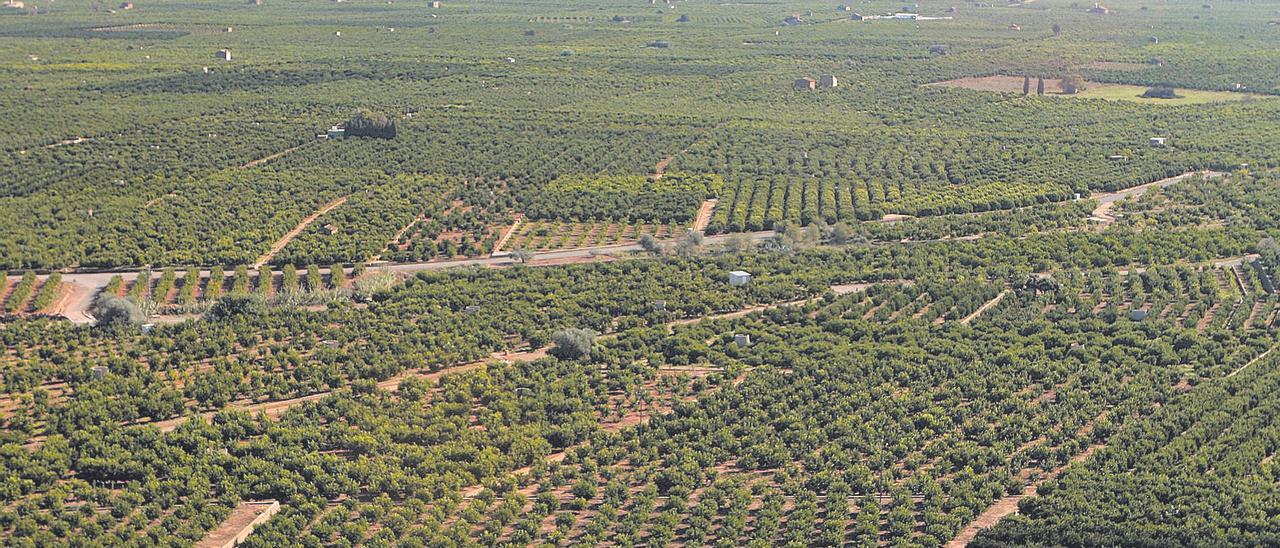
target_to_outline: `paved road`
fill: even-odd
[[[91,323],[96,320],[87,314],[96,296],[116,274],[132,280],[135,271],[111,271],[107,272],[80,272],[63,274],[64,283],[70,284],[73,292],[71,299],[62,311],[62,315],[75,323]],[[567,261],[583,261],[604,260],[615,256],[643,250],[639,244],[619,244],[534,253],[528,265],[536,267],[562,264]],[[410,273],[427,270],[439,270],[471,266],[478,267],[502,267],[514,265],[515,261],[506,254],[500,254],[496,256],[467,259],[413,263],[377,264],[369,265],[368,270]],[[754,242],[762,241],[776,235],[772,230],[744,234]],[[723,243],[735,235],[706,236],[704,244]],[[162,272],[156,271],[152,273],[153,279],[160,277]],[[298,269],[299,277],[306,275],[306,269]],[[209,270],[201,270],[201,276],[208,276]],[[330,268],[320,268],[321,272],[327,274]]]

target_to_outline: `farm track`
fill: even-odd
[[[511,254],[508,252],[502,252],[503,248],[516,232],[519,227],[524,220],[522,216],[517,216],[511,225],[504,233],[494,246],[492,251],[489,257],[506,256]]]
[[[1106,443],[1091,445],[1081,453],[1076,455],[1066,464],[1050,472],[1039,480],[1024,487],[1021,493],[1005,496],[989,507],[962,530],[949,542],[944,546],[948,548],[962,548],[970,543],[982,529],[992,527],[1005,517],[1019,511],[1018,505],[1022,499],[1037,495],[1039,486],[1048,480],[1058,477],[1068,466],[1085,461],[1096,451],[1106,447]],[[1278,345],[1273,345],[1245,364],[1222,378],[1231,378],[1266,358]],[[1090,431],[1096,419],[1084,427]]]
[[[417,378],[434,382],[444,376],[477,369],[492,361],[519,362],[533,361],[548,356],[549,346],[522,351],[510,351],[494,352],[487,358],[444,367],[433,371],[410,370],[377,383],[378,388],[395,392],[406,379]],[[331,395],[331,390],[288,399],[246,404],[231,404],[221,410],[238,410],[251,414],[264,413],[268,418],[277,419],[290,409],[307,402],[317,401]],[[669,322],[667,325],[669,329],[677,325],[688,325],[705,321],[741,317],[754,312],[788,306],[799,306],[822,299],[820,295],[811,298],[754,306],[740,310]],[[146,423],[157,427],[163,432],[169,432],[188,421],[191,416],[180,416],[160,421]],[[861,283],[832,286],[832,290],[841,295],[863,291],[874,284]],[[219,411],[207,411],[199,414],[204,420],[208,420]]]
[[[1099,201],[1099,205],[1093,210],[1091,218],[1105,225],[1115,222],[1115,217],[1109,213],[1116,202],[1140,196],[1152,188],[1163,188],[1180,182],[1190,177],[1199,175],[1208,178],[1217,178],[1227,175],[1222,172],[1205,170],[1203,171],[1193,171],[1125,189],[1109,192],[1095,193],[1088,198]]]
[[[639,250],[639,245],[633,243],[605,245],[534,253],[531,266],[548,266],[573,262],[610,260],[604,254]],[[484,258],[371,266],[371,270],[389,270],[403,272],[412,272],[464,266],[480,266],[497,267],[511,265],[509,257],[491,256]],[[1191,172],[1118,191],[1095,194],[1089,198],[1101,201],[1099,208],[1105,214],[1112,203],[1141,194],[1151,188],[1168,186],[1197,174],[1202,174],[1207,177],[1219,177],[1225,175],[1220,171]],[[106,285],[112,275],[130,271],[122,270],[100,272],[72,272],[64,275],[64,280],[69,283],[78,283],[95,291]],[[85,313],[93,302],[91,296],[63,310],[62,315],[78,323],[89,323],[94,320]],[[280,249],[273,249],[265,259],[261,258],[252,269],[258,269],[294,237],[305,228],[305,224],[301,224],[279,242]],[[772,231],[746,233],[752,240],[760,241],[772,236]],[[707,243],[721,242],[733,235],[723,234],[707,237]],[[1229,265],[1240,260],[1233,258],[1218,262],[1214,266]],[[308,224],[315,219],[310,217],[303,221]],[[1131,271],[1139,272],[1145,269],[1136,268]],[[327,210],[312,215],[317,217]]]
[[[274,500],[266,501],[245,501],[240,503],[225,520],[208,532],[200,541],[195,544],[195,548],[221,548],[229,544],[236,545],[245,537],[249,535],[256,525],[264,522],[278,512],[281,504]]]
[[[1005,289],[989,301],[985,303],[972,313],[959,321],[964,325],[969,325],[972,321],[980,316],[987,311],[1000,303],[1010,291],[1009,289]]]
[[[704,201],[701,205],[698,212],[691,229],[696,232],[701,232],[705,230],[709,223],[713,212],[718,200],[713,198]]]
[[[643,250],[637,243],[604,245],[568,250],[558,250],[534,253],[528,265],[536,267],[551,266],[568,262],[592,262],[612,260],[619,255]],[[114,270],[97,272],[71,272],[63,274],[64,283],[76,283],[91,290],[83,301],[70,305],[63,310],[63,315],[75,323],[90,323],[93,319],[84,315],[90,307],[94,296],[116,275],[127,276],[137,271]],[[512,266],[515,262],[507,257],[483,257],[477,258],[410,263],[374,264],[369,266],[368,270],[410,274],[421,271],[440,270],[463,267],[478,267],[499,268]],[[759,242],[775,236],[772,230],[744,234],[752,240]],[[707,236],[705,243],[714,244],[726,242],[732,235]],[[201,269],[198,273],[204,279],[209,275],[209,269]],[[328,274],[329,268],[320,268],[321,274]],[[298,274],[303,277],[306,273],[306,269],[299,269]],[[158,277],[162,272],[152,271],[152,277]],[[41,280],[48,275],[39,275]]]
[[[946,544],[946,548],[963,548],[973,541],[981,530],[993,526],[1005,517],[1018,512],[1020,501],[1025,498],[1036,496],[1038,492],[1038,487],[1046,481],[1057,477],[1069,466],[1086,460],[1099,449],[1104,448],[1106,444],[1096,444],[1090,446],[1080,453],[1072,457],[1068,463],[1053,470],[1037,481],[1029,484],[1018,494],[1004,496],[989,507],[956,535],[953,539]]]
[[[280,158],[302,148],[311,142],[306,142],[269,155],[264,157],[247,162],[240,167],[243,169],[256,167]]]
[[[329,202],[316,211],[301,220],[298,225],[285,234],[270,247],[269,251],[257,259],[249,268],[256,270],[260,268],[268,262],[313,222],[318,218],[348,201],[351,195],[345,195]]]

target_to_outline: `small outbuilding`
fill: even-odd
[[[751,340],[749,334],[734,334],[734,340],[735,344],[740,348],[744,348],[751,345]]]
[[[105,377],[111,370],[106,366],[96,366],[91,369],[93,379],[100,379]]]
[[[804,91],[812,90],[816,89],[817,82],[812,78],[804,77],[794,81],[793,86],[795,90]]]
[[[215,58],[227,61],[232,61],[232,51],[229,49],[222,49],[215,53]]]
[[[1149,141],[1150,146],[1157,147],[1163,147],[1167,146],[1167,138],[1163,137],[1151,137]]]
[[[131,2],[124,2],[119,5],[119,9],[124,10],[129,10],[134,8],[134,4]]]
[[[729,273],[729,282],[731,286],[742,286],[747,284],[752,280],[752,275],[748,272],[737,270],[739,271],[733,271]]]
[[[326,131],[326,138],[331,139],[339,139],[345,137],[345,129],[339,126],[335,125],[330,128]]]
[[[429,3],[431,8],[436,9],[440,8],[442,7],[442,3],[438,0],[434,0]]]
[[[1139,309],[1134,309],[1129,312],[1129,316],[1130,320],[1135,321],[1140,321],[1145,320],[1148,314],[1147,310]]]
[[[819,79],[819,85],[824,88],[834,88],[838,86],[838,82],[837,78],[833,75],[821,75]]]

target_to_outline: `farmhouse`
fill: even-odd
[[[729,273],[729,282],[731,286],[743,286],[750,282],[752,275],[748,272],[737,270],[739,271],[733,271]]]
[[[816,89],[817,82],[812,78],[805,77],[794,80],[793,85],[794,89],[800,91],[812,90]]]
[[[215,53],[215,57],[227,61],[232,61],[232,53],[230,49],[226,49],[224,48]]]
[[[125,2],[121,4],[120,3],[119,9],[124,10],[129,10],[134,8],[134,4],[131,2]]]
[[[440,8],[442,7],[442,3],[438,0],[434,0],[429,3],[431,8],[436,9]]]
[[[833,75],[821,75],[819,79],[819,86],[826,88],[833,88],[837,87],[838,83],[837,78]]]

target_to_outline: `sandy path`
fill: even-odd
[[[1216,178],[1224,176],[1223,172],[1206,170],[1202,171],[1194,171],[1117,191],[1097,193],[1092,194],[1089,198],[1098,201],[1099,204],[1092,213],[1092,219],[1107,224],[1114,222],[1115,218],[1109,213],[1115,202],[1139,196],[1152,188],[1163,188],[1197,175],[1207,178]]]
[[[511,226],[507,229],[494,246],[492,251],[489,257],[505,256],[509,256],[510,252],[500,252],[506,244],[515,233],[517,229],[524,220],[522,215],[517,215],[514,220]]]
[[[613,260],[617,255],[642,250],[638,243],[604,245],[577,249],[537,252],[528,266],[549,266],[566,262],[592,262]],[[127,277],[137,270],[112,270],[104,271],[67,272],[63,276],[64,283],[75,283],[90,289],[82,301],[70,303],[62,312],[64,316],[76,321],[87,323],[93,321],[82,317],[92,303],[93,298],[114,276],[123,274]],[[456,260],[370,265],[368,269],[371,273],[381,271],[410,274],[421,271],[438,270],[465,267],[486,267],[497,268],[510,266],[515,263],[508,257],[482,257]],[[743,234],[753,241],[763,241],[776,235],[772,230]],[[709,244],[723,243],[736,234],[726,234],[706,237],[705,242]],[[208,278],[209,269],[202,269],[198,272],[202,278]],[[328,274],[329,268],[320,268],[321,274]],[[153,271],[153,278],[161,276],[161,271]],[[305,276],[305,269],[298,269],[299,276]],[[41,280],[48,275],[40,275]]]
[[[229,544],[234,545],[248,536],[256,525],[264,522],[280,510],[280,504],[274,500],[269,501],[241,502],[224,521],[212,530],[196,544],[196,548],[221,548]]]
[[[250,267],[251,270],[256,270],[260,268],[269,261],[290,242],[319,217],[324,214],[345,203],[350,197],[350,195],[345,195],[326,204],[316,211],[301,220],[298,225],[288,232],[273,244],[268,252],[261,256]]]
[[[243,168],[249,168],[258,166],[282,157],[301,148],[310,143],[304,143],[269,155],[249,162],[241,166]]]
[[[1245,364],[1225,376],[1225,378],[1231,378],[1262,360],[1272,352],[1277,347],[1272,346]]]
[[[477,369],[494,360],[513,361],[532,361],[546,356],[549,349],[545,347],[523,352],[496,352],[487,359],[450,366],[429,372],[418,370],[408,371],[377,383],[378,388],[390,391],[396,391],[405,379],[418,378],[434,382],[446,375],[460,373]],[[331,395],[331,390],[300,397],[247,405],[230,405],[226,409],[237,409],[253,415],[263,412],[271,419],[277,419],[290,409],[306,402],[320,400]],[[170,432],[187,421],[189,417],[183,416],[153,423],[163,432]],[[207,421],[215,412],[205,412],[200,415]]]
[[[1004,496],[997,502],[989,507],[950,541],[945,546],[949,548],[962,548],[968,545],[976,537],[980,530],[993,526],[1005,517],[1018,512],[1019,502],[1024,498],[1037,495],[1039,485],[1050,479],[1056,478],[1067,466],[1084,461],[1096,451],[1105,446],[1096,444],[1090,446],[1075,456],[1066,464],[1051,471],[1040,480],[1028,485],[1018,494]]]
[[[959,321],[964,325],[968,325],[975,319],[991,308],[995,306],[1001,302],[1009,292],[1009,289],[1005,289],[989,301],[985,303],[972,313]]]
[[[718,200],[713,198],[704,201],[701,205],[692,226],[692,230],[696,232],[701,232],[705,230],[710,221],[711,215]]]

